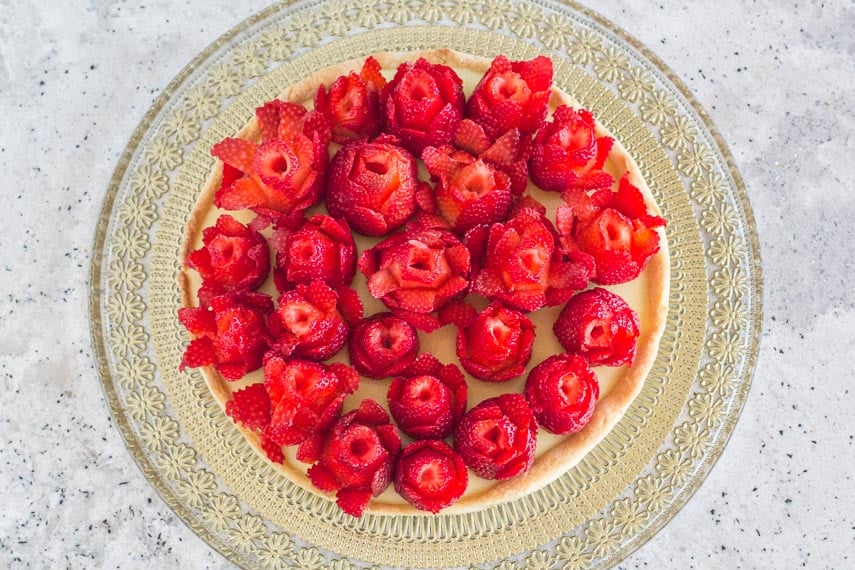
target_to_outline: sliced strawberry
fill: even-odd
[[[525,395],[540,426],[552,433],[564,435],[580,431],[591,419],[599,393],[599,384],[596,376],[585,359],[580,355],[566,353],[549,357],[534,368],[526,380]]]
[[[461,326],[458,331],[456,346],[457,355],[462,366],[471,374],[479,379],[496,382],[506,381],[523,374],[531,356],[535,333],[534,324],[522,313],[505,307],[500,303],[494,302],[485,309],[468,325]]]
[[[269,424],[271,416],[271,405],[269,397],[263,383],[257,383],[232,393],[232,399],[226,403],[225,413],[234,421],[241,423],[245,428],[260,432]]]
[[[485,400],[467,412],[458,425],[454,437],[454,447],[469,467],[481,478],[501,480],[513,477],[529,469],[533,463],[536,442],[537,424],[530,407],[521,394],[504,394],[503,395]]]
[[[281,446],[268,436],[266,432],[262,434],[261,441],[262,448],[271,462],[280,464],[284,462],[285,457]]]
[[[416,439],[443,438],[451,434],[457,422],[466,408],[467,387],[462,373],[453,365],[449,365],[432,374],[416,375],[394,378],[387,393],[390,410],[399,428],[405,433]]]
[[[640,330],[638,316],[621,297],[602,288],[595,288],[575,295],[567,303],[553,326],[554,333],[565,350],[584,356],[591,365],[618,366],[624,364],[631,364],[635,355],[637,338]]]
[[[244,173],[252,172],[257,148],[257,144],[238,138],[226,138],[213,146],[210,153],[215,157],[220,159],[226,164]]]
[[[402,226],[416,210],[415,194],[418,183],[415,158],[402,147],[379,139],[372,142],[365,140],[354,141],[344,146],[333,159],[327,183],[326,205],[331,215],[343,218],[358,232],[375,236],[384,235]]]
[[[343,488],[338,491],[337,496],[337,504],[341,510],[350,515],[357,518],[361,517],[372,495],[372,490],[365,488]]]
[[[416,441],[404,448],[397,466],[395,478],[395,489],[401,496],[417,509],[429,511],[435,514],[456,502],[464,493],[468,484],[468,473],[465,464],[460,456],[441,439]]]
[[[282,141],[272,140],[258,146],[253,165],[254,171],[266,185],[285,191],[289,189],[300,163],[293,149]]]
[[[181,371],[188,367],[193,368],[198,368],[215,364],[217,361],[217,356],[213,342],[208,338],[198,338],[191,341],[185,350],[179,369]]]
[[[364,320],[355,327],[350,337],[348,347],[351,364],[364,375],[374,378],[393,376],[404,371],[414,360],[419,348],[418,336],[414,327],[405,321],[388,313],[382,313]]]
[[[301,443],[315,434],[324,431],[338,417],[345,396],[355,391],[358,385],[358,378],[354,370],[347,374],[343,373],[343,369],[350,368],[342,364],[330,366],[296,359],[286,360],[279,356],[271,355],[266,359],[264,385],[270,397],[273,411],[269,429],[271,438],[281,445],[291,445]]]
[[[271,241],[276,251],[276,266],[274,270],[274,279],[278,290],[285,293],[299,283],[308,283],[318,279],[333,287],[350,284],[356,269],[356,247],[346,221],[322,215],[316,215],[307,220],[300,219],[298,225],[288,228],[279,223]]]
[[[400,451],[400,439],[386,412],[374,400],[363,400],[359,408],[339,418],[329,430],[318,462],[309,471],[310,480],[319,488],[327,491],[338,490],[339,507],[354,516],[360,516],[372,495],[379,495],[390,483],[395,462]]]
[[[274,346],[284,355],[288,356],[292,355],[313,360],[326,360],[340,351],[346,340],[349,328],[338,309],[339,296],[337,292],[321,281],[314,281],[308,284],[299,284],[292,290],[280,295],[276,311],[269,319],[270,332],[275,336]],[[354,301],[349,299],[348,304],[352,305]]]

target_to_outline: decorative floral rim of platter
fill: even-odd
[[[95,234],[90,279],[91,332],[101,381],[114,418],[134,459],[162,498],[196,534],[238,566],[271,568],[466,567],[489,568],[603,568],[613,566],[652,537],[687,502],[721,454],[746,399],[758,352],[762,296],[759,245],[745,189],[722,138],[683,83],[645,47],[602,17],[574,3],[454,0],[365,0],[357,4],[338,1],[279,3],[244,21],[203,51],[170,83],[135,130],[112,178]],[[215,142],[236,132],[262,103],[321,67],[380,51],[432,49],[440,46],[487,57],[502,53],[516,60],[547,54],[555,62],[555,84],[587,106],[631,153],[668,221],[671,279],[669,315],[657,358],[641,393],[612,432],[574,468],[546,487],[522,498],[468,514],[428,516],[344,515],[331,501],[296,486],[257,455],[211,395],[199,370],[177,371],[186,337],[177,320],[179,254],[185,223],[214,161],[208,152]]]

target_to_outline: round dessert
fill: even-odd
[[[569,95],[552,86],[552,65],[544,56],[525,63],[442,50],[377,54],[317,71],[261,107],[242,130],[210,149],[218,160],[188,220],[182,252],[185,268],[178,277],[184,301],[178,317],[192,335],[181,367],[199,367],[212,393],[256,450],[295,484],[332,499],[349,514],[420,514],[469,512],[529,494],[564,474],[610,432],[640,391],[654,361],[665,322],[669,289],[668,249],[658,208],[636,164],[617,140]]]

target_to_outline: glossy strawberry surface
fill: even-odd
[[[624,283],[636,278],[644,270],[650,259],[660,248],[660,235],[654,228],[665,226],[664,218],[649,214],[643,195],[625,176],[621,180],[617,191],[602,189],[590,194],[570,191],[563,195],[567,204],[558,208],[556,216],[557,225],[565,252],[579,251],[591,256],[595,263],[596,269],[592,279],[595,283],[606,285]]]
[[[532,311],[547,305],[557,305],[563,303],[574,291],[585,288],[593,268],[593,262],[584,254],[564,257],[557,242],[557,234],[549,221],[539,212],[530,208],[524,208],[507,222],[473,228],[466,235],[466,243],[472,254],[474,269],[473,290],[477,293],[523,311]]]
[[[328,159],[328,148],[331,137],[329,123],[325,116],[316,111],[308,111],[301,105],[274,100],[257,109],[256,114],[262,134],[261,144],[238,138],[227,138],[213,146],[211,154],[224,162],[224,181],[227,168],[231,184],[221,186],[214,198],[215,205],[226,210],[250,209],[261,215],[274,219],[315,205],[322,196]],[[243,174],[239,177],[235,176],[236,171]]]
[[[382,124],[380,110],[380,94],[386,82],[380,72],[380,64],[372,57],[368,57],[359,74],[352,72],[347,75],[338,77],[327,89],[325,85],[320,86],[314,100],[315,109],[325,115],[331,124],[333,142],[342,143],[361,138],[370,138],[379,134]]]
[[[427,169],[436,181],[435,196],[436,205],[439,212],[457,233],[463,233],[479,224],[490,224],[504,220],[510,208],[512,199],[509,176],[478,157],[477,159],[465,151],[458,150],[451,146],[444,146],[439,148],[427,147],[421,155]]]
[[[293,445],[303,443],[314,435],[322,433],[339,417],[345,396],[357,390],[359,379],[358,374],[349,366],[339,363],[329,365],[298,359],[288,359],[271,352],[264,360],[264,386],[270,398],[272,411],[271,420],[265,431],[267,436],[280,445]]]
[[[408,230],[389,237],[376,246],[363,252],[359,259],[359,269],[368,279],[368,291],[375,297],[379,299],[396,314],[425,314],[436,310],[453,298],[464,295],[469,286],[470,260],[469,251],[452,232],[433,229]]]
[[[346,341],[350,323],[361,319],[361,304],[340,303],[341,295],[355,296],[354,292],[344,287],[333,289],[321,281],[314,281],[308,284],[299,284],[293,289],[279,296],[276,310],[269,320],[269,327],[274,339],[271,345],[283,355],[306,358],[312,360],[326,360],[340,351]]]

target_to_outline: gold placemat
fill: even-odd
[[[234,562],[247,567],[403,566],[579,567],[612,565],[654,534],[686,501],[721,452],[746,397],[757,350],[761,297],[757,240],[745,192],[723,142],[681,84],[643,48],[603,20],[577,6],[545,2],[517,3],[507,0],[410,3],[367,1],[355,6],[341,2],[276,5],[238,26],[195,59],[160,97],[133,136],[111,183],[96,234],[91,275],[91,321],[100,374],[114,417],[134,457],[163,498],[196,533]],[[554,59],[556,84],[590,108],[634,157],[667,218],[672,280],[669,318],[657,360],[641,394],[611,434],[575,468],[545,488],[516,501],[465,515],[347,517],[327,500],[294,485],[257,456],[211,396],[200,373],[177,373],[185,338],[175,313],[181,302],[175,279],[185,221],[214,162],[208,151],[216,141],[237,131],[259,105],[318,69],[377,51],[429,49],[445,46],[476,55],[505,54],[516,60],[546,53]]]

